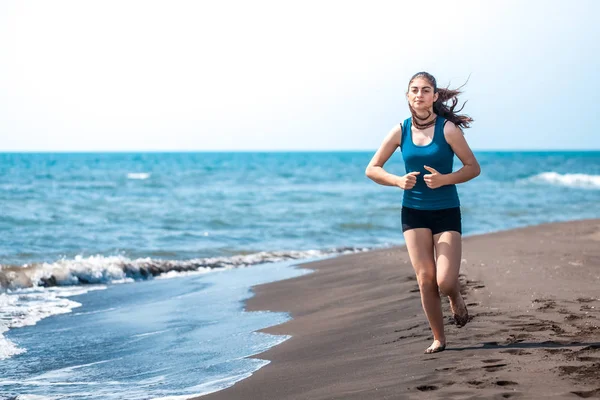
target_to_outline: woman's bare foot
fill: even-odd
[[[444,351],[446,346],[445,342],[443,343],[439,340],[435,339],[430,347],[425,350],[425,354],[430,354],[439,352]]]
[[[469,321],[469,317],[467,308],[464,300],[459,293],[455,302],[449,297],[450,306],[452,311],[455,323],[458,328],[463,327]]]

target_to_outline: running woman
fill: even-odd
[[[469,320],[467,308],[460,293],[459,276],[462,247],[462,229],[460,203],[456,185],[471,180],[480,174],[480,167],[464,136],[462,128],[468,128],[473,119],[466,115],[457,115],[462,109],[455,111],[460,91],[437,87],[436,79],[428,72],[419,72],[410,79],[406,96],[412,116],[392,128],[366,168],[366,175],[378,184],[403,188],[403,196],[401,216],[402,228],[408,252],[420,289],[422,305],[433,333],[433,342],[424,353],[435,353],[445,350],[446,344],[440,293],[448,297],[456,325],[462,328]],[[399,146],[405,165],[406,175],[398,176],[384,171],[383,166]],[[458,157],[464,166],[453,172],[454,154]],[[450,107],[445,103],[452,101]]]

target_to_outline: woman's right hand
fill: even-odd
[[[417,180],[416,176],[420,174],[419,170],[414,172],[411,172],[399,178],[396,185],[404,190],[408,190],[412,189],[415,185]]]

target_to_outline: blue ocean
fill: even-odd
[[[269,362],[247,358],[289,338],[255,332],[262,328],[284,322],[291,317],[286,313],[244,312],[244,301],[253,295],[251,286],[313,272],[297,265],[305,261],[403,244],[400,219],[402,192],[399,188],[377,185],[363,174],[373,152],[209,152],[199,153],[0,153],[0,399],[182,399],[223,389],[248,376]],[[483,171],[477,179],[458,186],[465,236],[549,222],[600,217],[600,151],[581,152],[475,152]],[[400,152],[395,153],[385,167],[390,173],[405,174]]]

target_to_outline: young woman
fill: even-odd
[[[366,175],[375,182],[383,185],[400,187],[404,191],[401,212],[402,228],[410,259],[420,287],[422,305],[433,333],[434,341],[425,353],[442,352],[446,346],[440,292],[448,297],[456,325],[462,328],[468,321],[468,312],[460,291],[458,278],[461,261],[462,235],[460,204],[456,185],[470,180],[479,175],[480,167],[460,128],[468,128],[472,119],[465,115],[458,115],[455,109],[459,90],[438,88],[434,77],[426,72],[419,72],[412,77],[409,83],[407,98],[412,117],[392,128],[366,168]],[[399,176],[386,172],[382,167],[399,146],[405,163],[406,175]],[[455,154],[464,165],[453,173],[453,159]],[[452,99],[450,108],[444,103]]]

